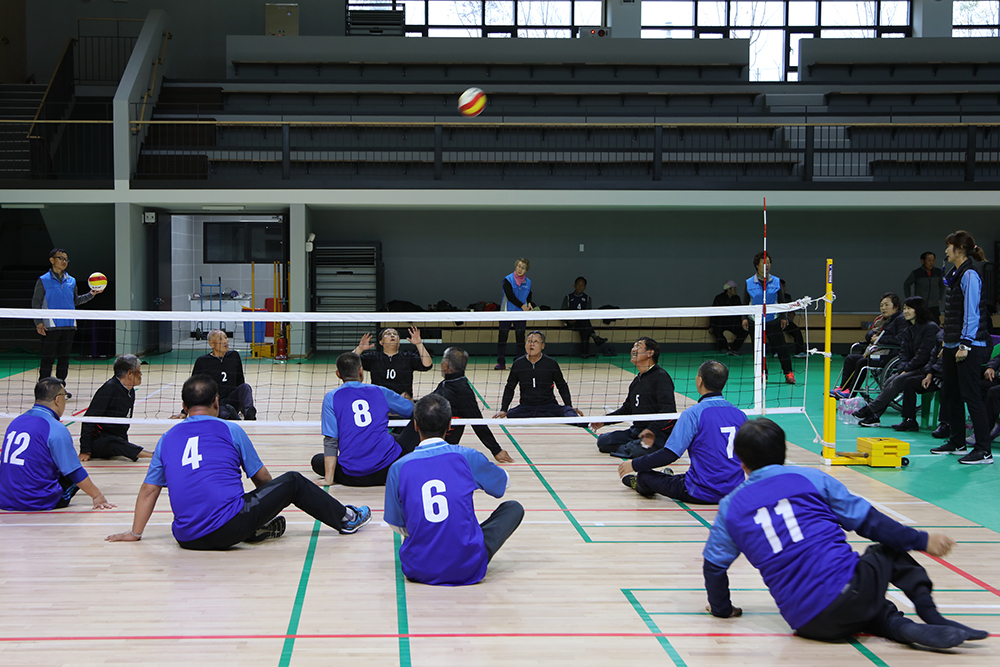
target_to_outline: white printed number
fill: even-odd
[[[355,424],[359,427],[364,427],[372,423],[372,416],[370,412],[370,407],[368,402],[364,400],[357,400],[352,403],[352,410],[354,414],[354,418]]]
[[[787,498],[782,498],[774,507],[775,513],[784,519],[786,529],[793,542],[803,541],[803,535],[795,517],[793,509]],[[755,515],[754,522],[761,526],[774,554],[781,552],[784,548],[774,529],[769,511],[764,507],[760,507]]]
[[[221,371],[222,379],[222,381],[221,381],[223,384],[227,382],[227,374],[225,371]]]
[[[389,379],[395,379],[396,377],[396,370],[392,368],[388,368],[386,372],[386,378]]]
[[[194,436],[187,440],[182,457],[182,466],[190,465],[192,470],[196,470],[200,467],[200,463],[203,457],[199,453],[199,436]]]
[[[635,407],[639,407],[639,402],[640,398],[638,394],[637,393],[635,400]]]
[[[433,523],[439,523],[444,521],[448,518],[449,512],[447,499],[443,494],[446,490],[445,483],[441,480],[428,480],[422,487],[421,491],[424,514],[426,521]]]
[[[26,432],[19,433],[11,431],[8,435],[6,443],[3,449],[3,463],[8,463],[22,466],[26,463],[20,456],[27,448],[30,443],[30,434]],[[17,450],[11,452],[13,446],[19,446]]]
[[[726,450],[728,459],[732,459],[734,455],[734,440],[737,428],[732,426],[727,427],[720,427],[720,431],[727,437],[727,443]]]

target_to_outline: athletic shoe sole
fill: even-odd
[[[340,530],[340,534],[352,534],[356,532],[362,527],[366,525],[370,522],[372,517],[370,509],[368,506],[355,507],[355,506],[346,505],[355,512],[355,519],[349,522],[345,522]]]
[[[269,539],[275,539],[281,537],[285,532],[287,524],[284,516],[278,516],[259,528],[258,528],[254,536],[247,540],[248,543],[257,543]]]
[[[931,453],[937,455],[965,455],[968,453],[968,449],[965,445],[961,447],[956,449],[937,449],[937,448],[930,450]]]
[[[986,465],[993,464],[993,459],[992,455],[987,455],[981,458],[972,459],[975,453],[971,453],[959,459],[959,463],[969,465]]]

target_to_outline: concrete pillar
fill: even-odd
[[[117,283],[114,309],[119,310],[148,310],[148,272],[155,259],[147,256],[148,250],[147,228],[143,225],[143,207],[134,204],[119,202],[115,204],[115,272]],[[150,326],[133,320],[116,322],[116,354],[131,353],[135,354],[143,351],[150,342],[148,334]]]
[[[607,23],[612,29],[612,38],[641,38],[641,0],[607,0],[606,6],[607,16]]]
[[[953,5],[952,0],[912,0],[913,22],[913,37],[952,37]]]
[[[306,240],[312,231],[310,207],[303,204],[291,204],[289,215],[289,311],[294,312],[305,312],[310,310],[310,294],[309,255],[306,251]],[[292,323],[290,328],[289,355],[293,357],[301,357],[309,352],[312,326],[301,323]]]

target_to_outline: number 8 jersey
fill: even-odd
[[[465,585],[478,583],[485,575],[489,562],[482,531],[475,514],[473,495],[478,488],[499,499],[505,493],[509,477],[508,473],[491,462],[480,452],[433,438],[424,441],[412,452],[393,464],[387,477],[384,520],[392,526],[405,527],[408,534],[400,549],[400,560],[403,574],[411,580],[432,585]]]
[[[725,569],[742,553],[761,574],[784,618],[793,629],[801,627],[829,605],[852,578],[859,557],[847,543],[844,530],[853,530],[863,522],[871,507],[867,501],[849,493],[842,483],[821,471],[807,468],[770,465],[755,471],[738,487],[720,502],[718,514],[703,553],[705,559]]]

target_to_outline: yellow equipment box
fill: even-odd
[[[871,467],[906,467],[910,461],[905,457],[911,452],[909,443],[894,438],[860,437],[857,440],[857,452],[836,451],[834,456],[823,455],[828,458],[828,465],[867,465]]]
[[[273,350],[273,343],[253,343],[250,345],[252,358],[273,358],[274,355]]]

